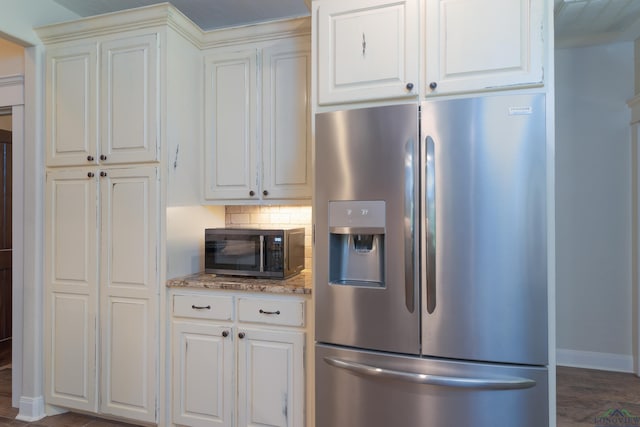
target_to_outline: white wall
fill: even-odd
[[[588,47],[556,50],[555,58],[556,84],[556,172],[557,332],[558,364],[628,371],[632,370],[631,207],[630,113],[625,102],[634,95],[634,46],[632,42]]]
[[[51,0],[0,0],[0,33],[2,33],[8,38],[25,45],[37,45],[41,42],[32,28],[44,25],[76,19],[79,17],[79,16]]]
[[[7,76],[24,75],[24,48],[21,46],[1,38],[0,39],[0,76]]]

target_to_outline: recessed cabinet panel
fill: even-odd
[[[284,199],[291,198],[302,199],[311,197],[311,167],[310,100],[309,90],[310,86],[310,51],[304,42],[295,42],[264,49],[263,54],[263,137],[263,190],[267,190],[267,197],[275,199]]]
[[[116,169],[104,171],[106,176],[100,178],[102,207],[104,215],[102,222],[102,282],[116,295],[146,297],[155,288],[156,278],[156,263],[158,215],[157,211],[158,195],[158,180],[156,168]]]
[[[96,410],[96,401],[95,330],[94,326],[96,312],[92,308],[95,304],[89,295],[55,293],[50,296],[48,305],[49,319],[46,323],[49,329],[46,344],[46,355],[52,368],[48,372],[46,377],[47,403],[63,405],[76,409],[92,411]]]
[[[52,173],[48,174],[47,232],[49,248],[53,251],[48,263],[47,276],[52,285],[65,285],[75,288],[80,287],[85,289],[81,292],[88,292],[88,288],[96,285],[95,271],[97,250],[97,241],[95,231],[96,224],[97,198],[95,177],[88,177],[86,171],[68,171],[59,173]]]
[[[97,150],[95,109],[96,97],[96,70],[97,64],[96,43],[51,49],[46,52],[47,76],[46,101],[48,108],[46,114],[46,161],[48,166],[62,166],[76,164],[92,164],[86,160],[91,155],[94,159]]]
[[[157,337],[153,321],[155,317],[151,308],[154,304],[148,300],[128,298],[107,297],[102,305],[104,316],[102,346],[103,350],[101,368],[102,378],[101,411],[107,413],[128,418],[152,422],[155,420],[155,364],[150,362],[155,359],[147,352],[154,347]]]
[[[257,159],[254,136],[256,107],[256,51],[252,49],[247,51],[222,53],[205,59],[205,183],[205,199],[231,199],[248,198],[250,191],[256,191],[257,182],[256,169],[254,163]]]
[[[101,155],[107,156],[103,163],[133,163],[159,160],[157,127],[159,110],[158,103],[158,44],[157,35],[153,34],[102,43],[101,68]]]
[[[222,427],[231,427],[233,418],[232,382],[233,378],[233,344],[230,327],[211,324],[177,322],[173,322],[173,332],[174,348],[180,352],[174,355],[173,364],[173,420],[175,424],[197,427],[217,426]]]
[[[515,85],[541,84],[543,78],[542,60],[543,56],[543,24],[544,2],[536,0],[492,0],[489,5],[483,0],[428,0],[425,15],[426,29],[426,69],[427,95],[484,90]]]
[[[321,4],[318,9],[318,100],[320,105],[347,102],[352,102],[388,98],[415,97],[418,83],[418,27],[417,2],[413,0],[403,0],[397,1],[381,0],[369,1],[360,0]]]
[[[331,37],[341,42],[335,44],[336,58],[351,58],[351,61],[335,61],[335,85],[337,89],[346,85],[360,84],[364,82],[398,82],[398,76],[402,74],[403,34],[403,20],[404,9],[402,4],[387,5],[382,8],[334,16],[332,22]],[[379,30],[385,28],[384,32]],[[385,61],[380,60],[385,57]]]

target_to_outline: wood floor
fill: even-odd
[[[557,427],[595,427],[604,425],[631,426],[640,426],[640,422],[633,419],[625,424],[617,423],[616,414],[622,413],[640,417],[640,378],[630,374],[562,367],[558,367],[557,398]],[[27,423],[15,420],[18,411],[11,407],[11,373],[10,364],[3,363],[3,351],[0,343],[0,427],[11,426],[72,427],[78,426],[99,427],[133,426],[132,425],[90,417],[86,415],[71,413],[48,417],[33,423]],[[620,410],[612,415],[606,415],[609,410]],[[497,427],[518,427],[514,426],[494,426]],[[455,426],[459,427],[473,427],[471,426]]]
[[[557,367],[557,411],[558,427],[589,427],[614,425],[624,427],[640,426],[640,379],[632,374],[562,367]],[[627,422],[622,422],[624,414],[628,418]],[[611,414],[610,410],[617,411]]]

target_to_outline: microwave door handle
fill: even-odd
[[[264,273],[264,270],[265,248],[264,235],[261,234],[259,237],[259,254],[260,262],[259,260],[260,267],[259,271]]]
[[[404,160],[405,166],[404,199],[404,258],[405,302],[407,308],[410,313],[413,313],[415,309],[415,258],[415,239],[414,235],[415,225],[414,205],[415,195],[415,174],[414,170],[415,144],[414,138],[405,143],[405,156]]]
[[[426,256],[426,267],[427,271],[426,278],[426,309],[429,314],[433,313],[436,307],[436,204],[436,195],[435,144],[432,136],[427,136],[426,141],[425,178],[425,188],[424,227],[426,235],[426,246],[425,250]]]

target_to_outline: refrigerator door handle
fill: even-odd
[[[436,307],[436,217],[435,201],[436,196],[435,167],[435,144],[432,136],[427,136],[426,141],[425,180],[425,192],[426,196],[425,203],[424,224],[426,232],[426,267],[427,271],[426,278],[426,309],[429,314],[433,313]]]
[[[415,269],[414,271],[415,247],[414,233],[415,227],[414,203],[415,197],[415,174],[414,169],[415,141],[411,139],[405,143],[405,168],[404,203],[404,247],[405,302],[407,308],[410,313],[413,313],[415,309]]]
[[[332,366],[350,371],[357,374],[375,377],[383,379],[395,380],[414,383],[428,385],[479,390],[514,390],[531,388],[536,385],[536,381],[531,379],[518,377],[482,378],[447,376],[435,375],[413,372],[402,371],[378,367],[358,362],[351,361],[333,357],[324,357],[325,362]]]

